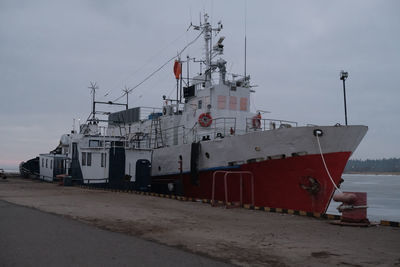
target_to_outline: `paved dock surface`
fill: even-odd
[[[230,266],[227,264],[174,248],[122,234],[103,230],[95,227],[60,216],[46,213],[30,208],[23,207],[0,201],[0,266],[111,266]]]
[[[11,178],[0,182],[0,198],[9,202],[64,216],[99,228],[121,233],[127,236],[153,241],[200,255],[206,255],[212,258],[242,266],[400,266],[400,228],[381,226],[362,228],[331,225],[329,221],[315,218],[242,209],[225,209],[221,207],[212,207],[208,204],[175,200],[156,197],[71,187],[65,187],[39,181]],[[49,243],[41,248],[46,251],[52,251]]]

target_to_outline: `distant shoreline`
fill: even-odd
[[[400,172],[345,172],[342,174],[352,174],[369,175],[400,175]]]

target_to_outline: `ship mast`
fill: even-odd
[[[205,78],[206,86],[210,86],[211,84],[211,79],[212,69],[215,64],[213,64],[212,59],[211,43],[212,39],[212,33],[214,32],[218,33],[222,30],[223,26],[222,26],[221,22],[219,22],[217,27],[213,29],[211,25],[208,21],[209,17],[207,13],[205,13],[204,16],[204,22],[202,25],[201,21],[199,26],[194,25],[190,25],[196,30],[201,30],[203,34],[204,38],[204,49],[205,47],[204,64],[206,65]]]
[[[87,88],[91,89],[92,97],[92,121],[95,121],[95,113],[96,115],[95,106],[95,93],[98,88],[97,84],[95,83],[97,82],[90,82],[91,85]]]
[[[205,61],[206,69],[205,73],[206,77],[206,81],[211,81],[211,65],[210,46],[210,42],[212,35],[212,28],[209,22],[208,21],[208,14],[204,14],[204,31],[205,51]]]

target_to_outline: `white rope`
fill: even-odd
[[[342,192],[337,186],[334,182],[334,181],[331,176],[326,164],[322,151],[319,139],[318,133],[314,134],[316,135],[318,145],[320,153],[324,166],[329,177],[336,190],[338,190],[341,194]]]

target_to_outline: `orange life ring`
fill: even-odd
[[[252,122],[253,128],[260,128],[261,126],[261,115],[259,112],[257,115],[253,117]]]
[[[199,116],[198,120],[199,124],[203,127],[209,127],[212,123],[212,118],[210,114],[208,113],[203,113]]]

